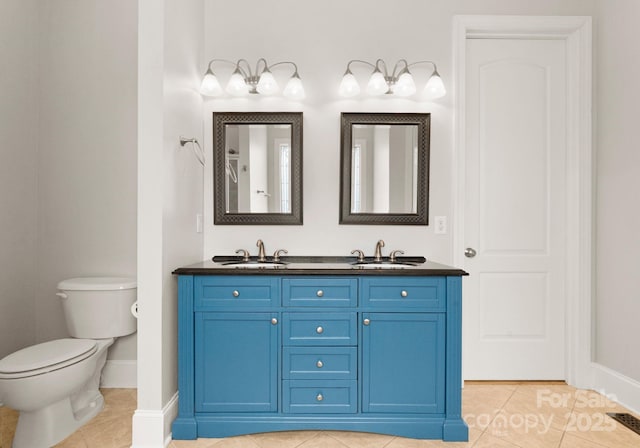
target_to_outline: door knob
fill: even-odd
[[[472,258],[476,256],[477,252],[472,248],[469,247],[465,249],[464,255],[469,258]]]

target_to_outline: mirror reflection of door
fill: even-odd
[[[351,168],[351,213],[416,213],[417,208],[418,162],[418,125],[362,125],[354,124],[352,129]]]
[[[292,129],[290,124],[227,124],[225,128],[225,209],[227,213],[291,213],[291,141]]]

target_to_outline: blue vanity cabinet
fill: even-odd
[[[173,439],[194,439],[198,437],[224,437],[252,433],[293,430],[339,430],[373,432],[416,438],[463,441],[468,439],[468,429],[461,417],[461,274],[431,273],[425,269],[415,274],[361,273],[348,268],[329,273],[290,269],[264,271],[257,274],[231,275],[223,269],[179,272],[178,329],[178,415],[172,426]]]

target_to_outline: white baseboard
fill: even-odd
[[[136,410],[133,417],[133,429],[132,444],[131,448],[166,448],[171,441],[171,424],[176,417],[178,412],[178,395],[177,392],[161,410]]]
[[[626,376],[618,372],[597,363],[593,363],[594,373],[594,389],[604,395],[635,413],[640,413],[640,382]]]
[[[103,369],[100,384],[100,388],[137,388],[137,360],[107,360]]]

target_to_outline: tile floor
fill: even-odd
[[[331,431],[300,431],[249,435],[223,439],[200,439],[196,441],[172,441],[169,448],[427,448],[431,447],[454,448],[470,447],[483,448],[640,448],[640,436],[606,416],[606,412],[629,412],[617,404],[594,392],[576,389],[561,383],[501,383],[467,382],[463,392],[463,415],[470,428],[470,441],[463,443],[446,443],[439,441],[417,440],[384,435]],[[61,448],[129,448],[131,444],[131,417],[136,407],[136,391],[132,389],[103,389],[106,405],[103,412],[56,447]],[[18,414],[7,408],[0,408],[0,448],[10,448]]]

